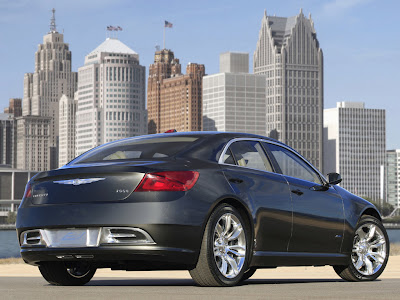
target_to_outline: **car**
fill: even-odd
[[[17,215],[17,231],[23,260],[29,264],[37,266],[45,279],[53,285],[82,285],[89,282],[98,268],[133,271],[146,270],[187,270],[199,286],[233,286],[251,277],[257,269],[284,266],[313,266],[330,265],[341,278],[350,281],[370,281],[378,278],[385,268],[389,255],[389,241],[379,213],[374,205],[340,187],[341,175],[331,172],[326,178],[294,149],[277,140],[253,134],[221,132],[171,132],[129,138],[108,143],[84,153],[59,169],[38,173],[28,183]]]

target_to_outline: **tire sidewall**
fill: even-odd
[[[387,264],[389,257],[390,248],[390,244],[388,236],[386,230],[382,224],[379,220],[375,218],[370,216],[366,216],[361,218],[355,229],[355,232],[361,227],[362,226],[369,223],[369,224],[373,224],[379,227],[384,235],[386,242],[386,256],[384,261],[381,267],[375,274],[371,275],[364,275],[362,274],[355,268],[351,259],[351,255],[350,253],[350,258],[349,269],[353,274],[359,281],[370,281],[374,280],[380,276],[384,270]],[[353,240],[355,236],[355,233],[354,232]]]
[[[209,267],[215,279],[225,286],[230,286],[235,285],[240,282],[242,277],[244,273],[248,268],[249,261],[251,250],[251,244],[250,242],[251,236],[248,223],[244,220],[240,213],[233,207],[227,204],[225,204],[220,206],[211,214],[207,228],[207,238],[208,236],[207,245],[207,259],[209,263]],[[227,278],[221,274],[217,266],[214,256],[214,230],[217,223],[221,216],[227,213],[230,213],[236,216],[239,220],[244,230],[245,237],[246,243],[246,250],[245,261],[240,272],[235,278]]]

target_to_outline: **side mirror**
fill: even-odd
[[[328,176],[328,181],[330,185],[334,185],[339,184],[342,180],[341,175],[337,173],[330,173],[326,176]]]

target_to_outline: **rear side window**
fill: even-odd
[[[235,165],[235,162],[231,151],[229,147],[228,149],[224,155],[223,162],[224,164],[228,164]]]
[[[187,147],[198,139],[198,137],[176,137],[148,138],[141,138],[118,141],[100,146],[89,151],[83,154],[71,162],[71,164],[76,164],[96,162],[100,162],[118,160],[146,159],[155,158],[163,158],[172,156]]]
[[[238,141],[231,144],[230,149],[238,165],[240,166],[272,172],[272,168],[270,163],[260,143],[256,141]]]

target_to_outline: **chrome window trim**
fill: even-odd
[[[229,164],[225,164],[223,161],[224,156],[226,152],[232,143],[239,141],[254,141],[263,142],[279,146],[289,151],[300,158],[303,161],[313,170],[316,172],[320,179],[323,184],[328,184],[328,183],[324,176],[309,162],[298,153],[294,150],[283,144],[272,141],[259,138],[234,138],[229,141],[225,146],[222,151],[218,161],[218,164],[223,165],[233,166],[254,170],[256,170],[269,173],[278,174],[282,175],[287,176],[301,180],[305,180],[300,178],[294,177],[288,175],[272,172],[267,171],[265,170],[255,169],[243,166],[233,165]]]

